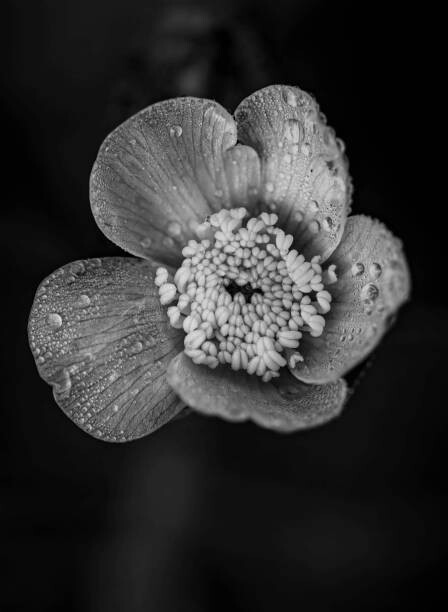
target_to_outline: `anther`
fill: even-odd
[[[321,335],[325,326],[324,315],[330,311],[332,296],[325,286],[337,281],[334,264],[322,271],[319,255],[309,261],[293,247],[293,237],[275,226],[278,220],[277,214],[264,212],[242,224],[247,212],[244,207],[230,210],[224,209],[207,217],[202,224],[196,224],[195,229],[199,242],[191,239],[182,250],[184,260],[172,279],[167,270],[161,267],[156,270],[155,283],[158,288],[161,304],[166,305],[178,301],[166,310],[171,327],[185,330],[184,351],[195,363],[213,368],[225,363],[235,371],[242,370],[267,382],[279,376],[279,370],[287,365],[292,368],[304,358],[298,350],[302,336],[306,333],[314,337]]]

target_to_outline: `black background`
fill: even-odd
[[[432,609],[445,586],[441,563],[446,551],[446,479],[443,464],[447,419],[445,393],[447,314],[443,293],[446,241],[444,172],[436,170],[437,157],[431,143],[444,121],[438,80],[428,77],[432,58],[425,39],[433,34],[423,25],[423,6],[414,14],[391,3],[265,0],[202,4],[101,0],[3,2],[2,141],[2,312],[2,418],[1,422],[2,554],[6,563],[0,593],[0,608],[7,610],[183,611],[362,610]],[[97,229],[88,204],[88,176],[99,145],[108,132],[135,110],[162,98],[187,94],[215,98],[231,110],[251,91],[273,82],[295,84],[313,93],[346,145],[355,186],[354,210],[381,218],[404,242],[413,275],[413,298],[377,351],[341,418],[321,429],[284,437],[247,424],[235,425],[194,415],[172,423],[148,438],[120,447],[93,440],[74,426],[55,405],[49,387],[39,378],[27,344],[26,324],[35,289],[43,277],[70,260],[120,253]]]

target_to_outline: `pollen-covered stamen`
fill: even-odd
[[[160,300],[163,305],[177,303],[168,307],[167,312],[171,325],[187,332],[184,340],[185,352],[194,362],[214,368],[220,363],[227,363],[235,370],[242,369],[259,376],[266,382],[279,375],[279,370],[288,363],[292,367],[304,359],[298,350],[303,333],[316,337],[322,334],[325,324],[324,315],[330,311],[332,295],[325,287],[337,280],[334,264],[322,271],[319,255],[306,262],[303,255],[292,249],[293,237],[276,226],[277,215],[264,212],[257,217],[250,218],[244,226],[241,222],[247,214],[245,207],[231,210],[224,209],[208,217],[196,230],[201,241],[190,240],[181,253],[185,258],[172,279],[165,268],[157,268],[155,282],[159,289]]]

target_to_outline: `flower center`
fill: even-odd
[[[293,238],[275,225],[278,219],[277,215],[265,212],[242,223],[247,214],[246,208],[230,209],[223,209],[207,218],[196,230],[200,241],[190,240],[182,251],[184,260],[172,279],[166,268],[158,268],[155,279],[162,306],[175,302],[167,311],[171,326],[185,330],[184,351],[196,363],[215,368],[219,363],[228,364],[235,370],[242,369],[259,376],[266,382],[279,375],[279,370],[286,365],[293,367],[303,358],[298,349],[304,332],[316,337],[322,334],[325,324],[324,314],[329,313],[332,296],[324,287],[336,281],[335,266],[331,264],[324,272],[319,264],[320,255],[308,260],[292,248]]]

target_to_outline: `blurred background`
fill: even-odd
[[[430,138],[439,130],[437,81],[429,80],[430,51],[422,42],[426,34],[421,7],[415,14],[392,3],[309,0],[237,0],[202,2],[47,0],[15,2],[2,2],[2,186],[1,231],[2,261],[2,408],[0,456],[3,567],[0,606],[2,610],[170,612],[304,610],[320,611],[432,609],[443,591],[447,501],[444,464],[447,421],[445,390],[448,315],[441,281],[446,241],[440,185]],[[151,437],[123,446],[107,445],[86,436],[56,407],[49,387],[39,378],[27,343],[26,322],[37,284],[57,267],[74,259],[120,254],[95,226],[88,202],[88,178],[98,147],[107,133],[133,112],[157,100],[178,95],[211,96],[231,111],[245,95],[270,83],[296,84],[313,93],[347,147],[355,187],[354,210],[381,218],[404,242],[413,274],[413,297],[365,370],[342,417],[321,429],[283,437],[248,424],[235,425],[194,415],[164,427]]]

